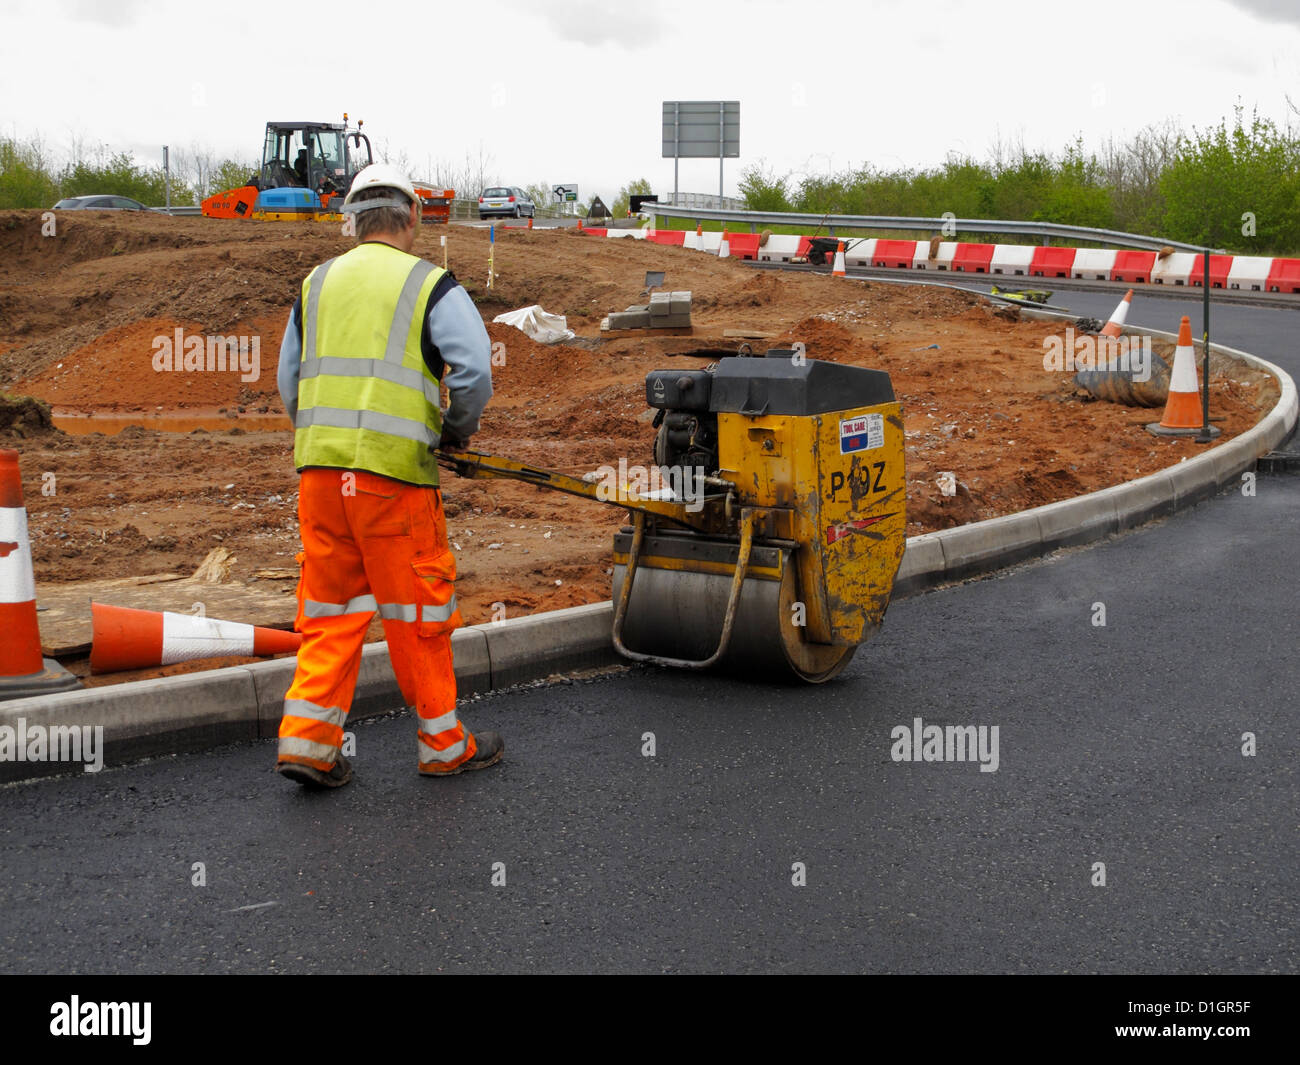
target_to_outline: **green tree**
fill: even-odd
[[[637,179],[622,188],[610,209],[614,218],[625,218],[629,212],[631,195],[648,195],[653,192],[650,183],[644,179]]]
[[[231,159],[225,159],[213,169],[210,181],[210,193],[222,192],[246,185],[250,179],[257,175],[260,168],[256,163],[251,164]]]
[[[1176,240],[1259,253],[1295,251],[1300,245],[1300,145],[1290,131],[1281,131],[1270,121],[1253,114],[1248,126],[1238,106],[1231,129],[1224,120],[1219,126],[1181,139],[1176,156],[1160,177],[1160,190],[1165,200],[1164,235]]]
[[[13,139],[0,139],[0,209],[17,208],[49,208],[59,197],[59,190],[38,142],[21,143]]]
[[[137,167],[129,153],[120,152],[112,155],[101,154],[97,161],[78,159],[68,164],[59,174],[60,194],[64,197],[95,194],[124,196],[135,199],[148,206],[162,206],[166,200],[165,177],[161,167],[147,168]],[[171,203],[176,204],[193,204],[193,191],[178,182],[171,190]]]
[[[744,170],[738,187],[748,209],[758,211],[789,211],[793,208],[790,201],[789,174],[778,176],[770,172],[761,164],[754,164]]]

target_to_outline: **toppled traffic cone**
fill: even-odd
[[[160,666],[201,658],[229,656],[265,656],[297,651],[303,639],[298,633],[209,618],[112,606],[92,602],[93,640],[90,661],[92,674]]]
[[[1122,327],[1126,320],[1128,311],[1131,305],[1133,290],[1129,289],[1112,314],[1109,320],[1101,330],[1100,335],[1119,339],[1122,333]]]
[[[833,262],[832,277],[846,277],[846,271],[845,248],[843,241],[839,241]]]
[[[1203,419],[1189,316],[1182,316],[1170,378],[1168,396],[1164,414],[1160,422],[1146,425],[1147,430],[1155,435],[1168,436],[1186,436],[1198,434],[1203,430]],[[1208,428],[1208,435],[1217,436],[1221,431],[1212,426]]]
[[[55,661],[43,657],[37,615],[34,578],[25,506],[23,502],[17,450],[0,449],[0,634],[0,701],[78,688],[80,681]]]

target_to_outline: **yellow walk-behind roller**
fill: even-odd
[[[440,454],[442,464],[468,477],[503,477],[525,481],[628,508],[634,524],[614,535],[614,646],[628,658],[685,668],[720,667],[745,674],[792,675],[816,684],[835,676],[882,621],[905,546],[905,484],[902,416],[886,372],[808,359],[789,349],[773,349],[764,357],[725,357],[707,369],[655,370],[646,376],[647,401],[658,410],[654,471],[607,467],[582,479],[475,452]]]

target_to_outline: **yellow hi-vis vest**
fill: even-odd
[[[439,470],[431,450],[441,433],[439,381],[425,364],[420,341],[430,294],[446,271],[422,259],[381,243],[365,243],[315,268],[302,283],[302,347],[294,453],[295,466],[365,470],[411,484],[437,486]]]

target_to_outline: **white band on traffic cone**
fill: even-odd
[[[36,598],[26,510],[20,508],[0,508],[0,603],[10,604],[31,602]]]
[[[161,660],[162,665],[203,658],[241,655],[250,656],[254,654],[254,627],[249,624],[168,612],[163,612]]]

